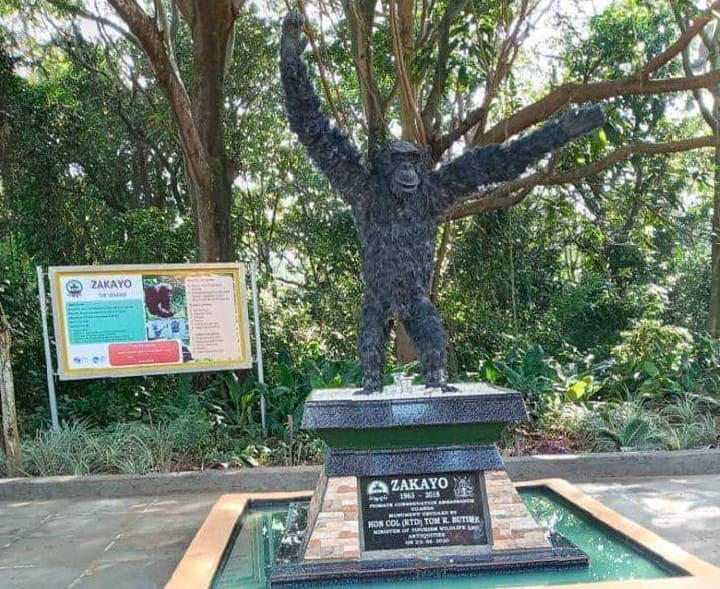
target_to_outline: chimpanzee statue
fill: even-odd
[[[426,386],[455,390],[447,384],[446,368],[448,340],[437,311],[429,296],[437,226],[459,200],[477,193],[478,187],[513,180],[544,156],[601,125],[605,118],[599,106],[571,113],[517,140],[501,145],[491,145],[470,151],[434,171],[428,170],[425,152],[409,141],[393,141],[373,152],[369,167],[363,165],[358,151],[344,134],[334,127],[323,113],[301,54],[306,44],[301,38],[304,17],[293,10],[285,16],[282,27],[281,50],[281,75],[286,97],[286,107],[290,125],[314,162],[328,178],[332,186],[351,207],[361,243],[363,294],[359,343],[364,393],[382,391],[386,344],[392,318],[401,320],[414,344],[424,369]]]

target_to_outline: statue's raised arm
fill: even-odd
[[[477,193],[478,187],[509,181],[517,178],[530,166],[548,154],[602,125],[605,121],[605,117],[599,105],[582,110],[570,112],[560,119],[547,124],[541,128],[519,139],[503,144],[496,144],[474,149],[459,157],[432,173],[439,189],[437,204],[446,212],[460,201]]]
[[[305,63],[301,56],[306,44],[301,35],[304,19],[298,11],[291,11],[284,18],[282,27],[281,48],[281,76],[286,98],[286,108],[290,126],[306,149],[310,157],[329,179],[333,189],[340,193],[344,200],[353,207],[363,191],[358,189],[367,184],[368,173],[360,161],[360,154],[345,134],[331,124],[330,120],[321,110],[321,102],[316,94]]]

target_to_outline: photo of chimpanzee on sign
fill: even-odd
[[[143,283],[146,317],[146,329],[148,341],[163,340],[177,340],[181,342],[183,362],[192,361],[192,356],[189,346],[189,333],[186,306],[186,297],[185,286],[182,279],[166,276],[143,276]]]
[[[362,164],[358,150],[342,132],[333,126],[324,114],[301,55],[306,43],[301,38],[304,17],[293,10],[283,19],[281,44],[281,74],[289,123],[313,161],[328,178],[332,186],[351,207],[361,243],[363,295],[359,343],[364,393],[382,391],[386,344],[392,318],[401,320],[415,346],[424,369],[426,386],[448,389],[446,373],[448,340],[437,311],[429,296],[437,226],[461,200],[475,194],[479,187],[508,181],[516,178],[541,158],[601,125],[605,119],[600,107],[573,112],[515,141],[474,149],[435,170],[428,169],[426,152],[409,141],[393,141],[371,152],[369,165]]]
[[[144,289],[145,302],[147,311],[150,315],[165,318],[171,317],[176,313],[171,308],[171,304],[174,290],[172,284],[165,282],[146,284],[152,280],[150,279],[145,280]]]

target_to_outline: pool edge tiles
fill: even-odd
[[[239,520],[250,505],[256,502],[287,502],[311,497],[311,491],[289,493],[259,493],[222,495],[215,504],[199,529],[166,585],[164,589],[211,589],[217,573],[229,548],[229,544]]]
[[[720,587],[720,568],[704,561],[642,526],[609,508],[599,501],[584,493],[566,480],[557,478],[523,482],[515,484],[518,489],[537,487],[546,488],[589,517],[601,523],[643,550],[655,556],[658,560],[687,573],[692,577],[710,577],[714,582],[713,589]]]
[[[546,488],[576,508],[649,553],[660,562],[685,572],[689,576],[647,580],[606,581],[562,585],[567,589],[644,589],[652,585],[652,589],[717,589],[720,585],[720,569],[703,561],[646,529],[611,510],[562,479],[544,479],[515,484],[517,488],[537,487]],[[165,589],[211,589],[216,575],[228,550],[237,522],[251,504],[260,503],[286,502],[310,498],[312,490],[295,493],[266,493],[232,494],[222,496],[214,506],[177,567]],[[538,585],[528,585],[519,589],[539,589]]]

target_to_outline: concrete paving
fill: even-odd
[[[39,501],[0,501],[0,589],[162,589],[220,492],[213,492],[109,499],[63,499]],[[599,499],[613,509],[713,564],[720,565],[720,475],[687,477],[626,479],[577,485],[585,492]]]
[[[162,588],[219,495],[214,493],[171,495],[169,496],[90,500],[63,500],[28,502],[0,502],[0,588],[5,589],[138,589]]]
[[[599,500],[610,508],[656,533],[667,540],[708,562],[720,566],[720,476],[716,475],[662,478],[622,479],[611,482],[577,484],[578,488]]]

